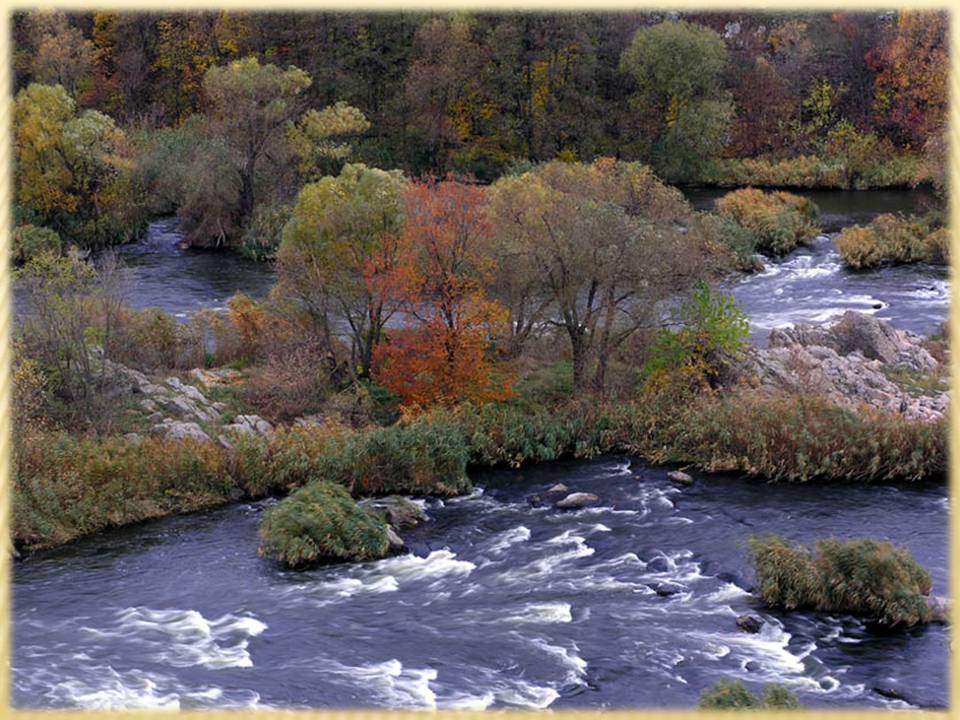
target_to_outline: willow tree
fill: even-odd
[[[300,95],[312,82],[308,74],[293,66],[283,70],[272,64],[261,65],[256,57],[249,57],[221,66],[211,67],[203,77],[203,88],[207,106],[207,117],[213,131],[232,151],[239,180],[239,227],[246,227],[256,205],[254,181],[257,164],[275,146],[284,141],[286,127],[302,110]]]
[[[614,352],[638,330],[660,325],[659,302],[687,288],[704,274],[709,251],[706,242],[683,226],[693,215],[677,191],[662,185],[644,165],[602,159],[590,164],[551,162],[523,175],[505,177],[492,186],[491,211],[495,226],[494,234],[509,246],[512,272],[540,278],[539,288],[527,287],[522,296],[513,296],[522,306],[507,304],[514,324],[522,313],[525,323],[541,322],[558,328],[569,337],[575,388],[604,390],[609,362]],[[550,299],[544,308],[542,298]]]
[[[301,302],[314,319],[332,351],[335,345],[334,336],[345,329],[351,345],[351,367],[361,378],[369,375],[373,349],[379,341],[384,326],[398,309],[403,300],[391,286],[394,271],[401,258],[400,243],[403,179],[400,171],[386,171],[348,163],[337,177],[329,176],[307,185],[300,191],[290,220],[285,227],[277,259],[278,277],[283,290]]]

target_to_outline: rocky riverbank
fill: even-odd
[[[864,314],[849,311],[831,325],[798,324],[791,327],[771,331],[766,349],[753,348],[748,353],[742,370],[763,388],[773,392],[808,393],[823,396],[839,404],[855,409],[865,406],[923,421],[936,421],[945,418],[949,397],[947,386],[948,369],[941,343],[895,328],[889,323]]]

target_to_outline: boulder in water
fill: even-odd
[[[747,614],[736,617],[736,625],[741,631],[754,634],[759,633],[765,623],[764,620],[754,615]]]
[[[664,556],[660,555],[652,558],[646,562],[646,569],[652,572],[659,573],[668,571],[670,568],[669,560]]]
[[[684,586],[677,583],[669,582],[662,582],[651,586],[658,596],[665,597],[669,597],[683,592],[687,589]]]
[[[358,505],[381,516],[392,526],[399,529],[416,527],[419,523],[429,519],[427,515],[419,505],[402,496],[394,495],[383,498],[371,498],[359,501]]]
[[[694,481],[693,477],[687,473],[680,470],[675,470],[667,473],[667,478],[674,483],[687,486],[692,485]]]
[[[581,492],[576,492],[567,495],[553,504],[555,508],[566,510],[569,509],[577,509],[582,508],[594,503],[598,500],[598,496],[591,493]]]
[[[386,536],[391,550],[396,551],[404,550],[405,545],[403,539],[398,535],[392,526],[388,525],[386,528]]]
[[[569,493],[569,489],[564,483],[558,483],[541,493],[534,494],[527,497],[528,503],[535,507],[540,507],[546,504],[551,504],[564,497]]]

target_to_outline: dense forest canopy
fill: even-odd
[[[548,160],[589,161],[601,156],[650,164],[662,179],[675,183],[722,182],[741,172],[743,159],[760,158],[769,163],[812,156],[843,169],[830,175],[834,184],[881,186],[911,181],[913,165],[877,177],[876,164],[943,151],[947,74],[946,15],[932,12],[792,13],[749,12],[467,13],[248,13],[223,11],[203,13],[19,13],[14,15],[18,223],[47,227],[85,246],[123,241],[142,216],[177,210],[197,244],[250,244],[254,234],[273,248],[299,188],[353,161],[414,176],[459,173],[486,182]],[[136,208],[116,206],[118,197],[142,198]],[[922,179],[935,181],[944,173],[926,164]],[[787,184],[772,170],[766,184]]]

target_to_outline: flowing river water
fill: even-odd
[[[744,543],[749,536],[771,531],[805,543],[819,537],[882,536],[908,548],[932,575],[935,594],[946,595],[949,500],[941,483],[912,486],[776,485],[731,475],[698,475],[694,486],[679,488],[668,482],[665,468],[611,456],[583,462],[561,462],[520,470],[474,472],[475,493],[462,499],[422,501],[431,520],[404,534],[411,553],[380,561],[290,572],[256,556],[256,523],[268,501],[159,520],[102,534],[16,562],[13,577],[13,701],[19,707],[197,707],[232,706],[545,708],[692,706],[704,688],[720,679],[739,678],[755,690],[771,680],[788,685],[810,707],[907,706],[873,690],[894,687],[916,705],[943,707],[947,702],[948,630],[941,625],[882,633],[850,617],[765,610],[751,595]],[[829,236],[732,286],[758,330],[849,308],[868,309],[907,328],[930,333],[946,316],[947,281],[943,270],[911,266],[855,275],[840,268]],[[220,305],[237,288],[262,296],[273,282],[268,270],[224,256],[177,250],[175,225],[163,222],[153,225],[146,241],[125,251],[137,277],[133,305],[158,305],[178,314]],[[567,512],[532,507],[525,498],[558,482],[600,496],[599,507]],[[735,619],[748,611],[767,621],[758,635],[738,631]],[[676,594],[661,597],[653,588],[674,582]]]

